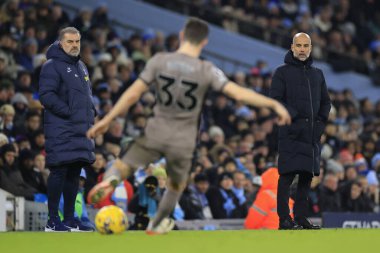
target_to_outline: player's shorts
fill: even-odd
[[[194,152],[193,148],[188,148],[174,147],[173,145],[160,143],[153,140],[149,140],[144,136],[136,139],[129,147],[126,152],[121,158],[123,162],[135,169],[139,167],[145,167],[151,163],[158,161],[160,158],[165,157],[166,161],[166,170],[169,177],[172,182],[177,183],[181,183],[186,181],[188,177],[192,164],[193,152]]]

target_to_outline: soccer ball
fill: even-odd
[[[118,234],[122,233],[126,230],[128,226],[128,222],[127,217],[122,209],[116,206],[106,206],[100,209],[96,215],[95,220],[95,224],[98,231],[102,234]]]

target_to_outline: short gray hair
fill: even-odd
[[[80,34],[79,30],[74,27],[65,27],[67,28],[63,28],[59,33],[59,38],[58,36],[59,41],[61,41],[66,33],[74,34],[78,33],[80,36]]]

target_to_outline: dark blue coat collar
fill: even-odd
[[[46,55],[48,60],[51,59],[55,59],[66,62],[71,64],[75,64],[79,61],[80,57],[81,56],[71,56],[64,52],[64,51],[61,46],[60,47],[59,41],[56,41],[52,44],[51,44],[47,51],[47,53]]]

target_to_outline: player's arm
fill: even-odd
[[[148,85],[141,79],[137,79],[131,86],[131,87],[124,92],[118,101],[112,109],[104,118],[106,120],[110,122],[117,117],[122,114],[127,113],[130,108],[133,105],[139,100],[143,93],[147,91],[148,89]]]
[[[285,107],[275,100],[267,97],[256,92],[252,90],[242,87],[235,83],[230,80],[224,87],[222,91],[228,96],[236,100],[252,106],[259,107],[267,107],[274,110],[278,114],[279,118],[279,125],[290,124],[291,120],[290,116],[288,112]]]
[[[110,123],[117,117],[122,114],[128,112],[131,106],[135,104],[139,100],[143,93],[148,90],[148,86],[143,80],[139,78],[124,92],[118,101],[109,113],[100,121],[93,126],[87,133],[88,138],[93,138],[100,134],[106,132]]]

